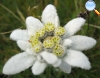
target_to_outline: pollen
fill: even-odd
[[[61,38],[58,36],[53,36],[52,39],[55,44],[59,44],[61,42]]]
[[[35,35],[31,36],[29,41],[34,52],[37,53],[41,52],[42,50],[46,50],[55,54],[56,56],[61,57],[64,53],[64,47],[60,44],[62,44],[62,40],[61,35],[62,37],[65,33],[65,31],[63,27],[59,27],[55,28],[55,26],[51,23],[46,23],[43,28],[39,29],[41,30],[36,31]]]
[[[39,53],[42,49],[42,43],[40,41],[39,43],[33,46],[32,48],[34,52]]]
[[[55,35],[60,36],[64,35],[65,33],[65,29],[64,28],[60,26],[61,27],[57,27],[54,32]]]
[[[44,36],[45,32],[45,28],[44,28],[40,29],[40,30],[36,32],[36,36],[40,38]]]
[[[31,36],[30,41],[31,45],[33,46],[39,43],[38,37],[36,36]]]
[[[45,26],[45,30],[48,32],[50,32],[54,31],[55,27],[52,23],[47,23]]]
[[[57,43],[53,49],[53,53],[57,56],[59,57],[63,56],[64,52],[64,48],[60,45],[58,44]]]
[[[54,43],[52,39],[50,38],[52,37],[47,37],[43,42],[44,49],[45,48],[52,48],[54,45]]]

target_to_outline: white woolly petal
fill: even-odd
[[[64,39],[63,44],[64,46],[69,47],[72,45],[72,40],[68,39]]]
[[[49,22],[50,22],[55,25],[55,27],[59,26],[59,17],[58,17],[56,9],[53,5],[49,4],[50,5],[47,5],[42,14],[42,22],[45,24]]]
[[[26,49],[31,47],[30,43],[28,41],[18,40],[17,42],[17,46],[18,45],[20,49],[25,51]]]
[[[71,71],[71,66],[66,63],[67,62],[62,61],[62,62],[59,67],[62,71],[66,73],[70,73]]]
[[[10,34],[10,38],[13,40],[17,41],[18,40],[29,40],[29,36],[27,32],[27,30],[15,29],[17,30],[15,30]]]
[[[96,40],[90,37],[78,35],[74,36],[73,36],[68,39],[71,39],[73,42],[71,48],[75,50],[80,50],[78,51],[86,50],[90,49],[95,46],[96,42]]]
[[[39,55],[31,49],[33,48],[27,48],[26,51],[27,52],[30,54],[34,55],[35,56]]]
[[[66,33],[64,36],[64,38],[74,35],[77,31],[79,31],[85,22],[86,20],[82,18],[78,17],[80,18],[76,18],[70,21],[64,26]]]
[[[54,67],[58,67],[62,62],[61,58],[60,60],[59,58],[53,65]]]
[[[41,55],[48,64],[53,64],[59,59],[52,53],[50,53],[45,51],[41,53]]]
[[[91,67],[90,63],[88,59],[82,52],[73,50],[67,50],[67,54],[64,58],[64,61],[70,65],[74,67],[79,67],[83,69],[89,70]]]
[[[35,57],[34,56],[27,53],[28,52],[22,52],[24,53],[20,53],[14,56],[10,59],[8,61],[5,65],[3,69],[3,74],[10,75],[12,75],[20,72],[26,70],[24,69],[28,69],[31,65],[32,66],[35,60]]]
[[[37,19],[31,16],[30,16],[26,18],[26,24],[28,31],[29,35],[35,35],[35,32],[43,27],[43,24]]]
[[[44,71],[47,66],[47,64],[43,62],[41,62],[37,60],[34,64],[32,68],[32,71],[34,75],[38,75],[44,72]]]

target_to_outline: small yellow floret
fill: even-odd
[[[54,31],[55,27],[52,23],[47,23],[45,26],[45,30],[48,32]]]
[[[45,48],[52,48],[54,45],[54,43],[52,39],[50,38],[52,37],[50,37],[46,38],[43,42],[44,49]]]
[[[31,45],[33,46],[39,43],[38,37],[36,36],[31,36],[30,41]]]
[[[56,44],[53,50],[53,53],[57,56],[59,57],[63,55],[64,54],[64,50],[62,46],[58,44]]]
[[[33,51],[37,53],[41,51],[42,49],[42,45],[39,41],[39,44],[37,44],[32,47]]]
[[[56,28],[54,32],[55,35],[60,36],[64,35],[65,33],[65,29],[64,28],[60,26],[61,27]]]
[[[61,38],[58,36],[53,36],[52,39],[55,44],[57,43],[58,45],[61,41]]]
[[[36,36],[39,37],[43,37],[45,33],[45,28],[44,28],[40,29],[40,30],[36,32]]]

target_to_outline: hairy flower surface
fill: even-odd
[[[90,37],[79,35],[74,35],[76,32],[80,30],[80,28],[84,25],[85,21],[85,19],[81,17],[76,18],[70,21],[63,27],[61,27],[59,22],[59,18],[56,11],[55,7],[53,5],[49,4],[44,10],[42,14],[42,23],[37,19],[31,16],[27,17],[26,19],[26,23],[27,29],[25,30],[18,29],[13,31],[10,36],[11,39],[17,41],[17,44],[24,52],[18,54],[14,56],[10,59],[8,61],[5,65],[3,69],[3,73],[9,75],[15,74],[25,70],[32,66],[32,72],[34,75],[38,75],[44,72],[45,68],[49,65],[47,64],[54,66],[52,67],[57,67],[66,73],[70,73],[72,67],[79,67],[83,69],[87,69],[87,70],[91,68],[90,61],[89,63],[88,57],[85,56],[81,51],[90,49],[96,44],[96,40]]]

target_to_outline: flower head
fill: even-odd
[[[66,73],[70,73],[71,71],[71,67],[79,67],[85,69],[90,69],[91,67],[88,58],[80,51],[87,50],[93,47],[96,43],[95,39],[94,39],[90,37],[78,35],[73,36],[76,32],[80,30],[80,29],[83,25],[85,23],[85,19],[81,17],[76,18],[70,21],[63,27],[61,27],[59,23],[59,19],[54,6],[50,4],[51,5],[47,5],[42,14],[42,23],[37,19],[31,16],[27,17],[26,19],[26,23],[27,29],[25,30],[18,29],[13,31],[10,36],[10,38],[16,41],[18,45],[24,52],[18,54],[12,57],[5,65],[3,69],[3,73],[8,75],[13,74],[19,73],[19,72],[23,71],[31,66],[32,66],[32,71],[34,75],[38,75],[42,73],[48,65],[49,64],[55,67],[59,67],[62,71]]]

